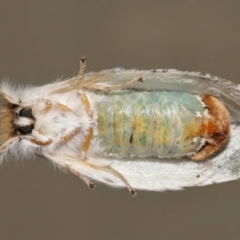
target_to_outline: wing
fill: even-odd
[[[114,69],[102,71],[98,73],[90,73],[83,75],[81,80],[85,84],[79,84],[74,78],[64,82],[61,89],[64,89],[64,84],[73,81],[73,87],[78,89],[78,86],[87,86],[87,89],[95,90],[118,85],[123,85],[135,79],[143,78],[143,82],[137,82],[126,87],[132,89],[148,91],[160,90],[181,91],[197,94],[210,94],[220,99],[225,105],[229,111],[231,116],[231,135],[227,146],[208,160],[201,162],[194,162],[183,158],[179,159],[154,159],[150,158],[136,159],[132,158],[126,159],[121,159],[107,158],[100,156],[92,155],[90,159],[91,164],[84,164],[81,160],[74,156],[69,157],[63,154],[59,154],[59,159],[63,164],[60,165],[74,173],[78,173],[95,181],[101,182],[113,187],[126,187],[126,182],[134,189],[155,191],[176,190],[192,186],[200,186],[234,180],[240,178],[240,150],[238,146],[240,139],[240,128],[238,122],[240,115],[240,86],[221,78],[212,76],[204,73],[173,70],[160,70],[144,71],[132,70]],[[46,156],[57,163],[51,156]],[[114,171],[109,171],[110,167]],[[121,175],[113,174],[117,172]]]

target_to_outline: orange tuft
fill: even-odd
[[[228,112],[224,105],[217,99],[215,97],[208,95],[204,95],[203,97],[202,95],[202,100],[206,105],[208,109],[209,115],[204,118],[203,121],[200,132],[201,137],[205,138],[207,143],[203,149],[198,152],[191,157],[194,160],[203,160],[205,159],[217,151],[225,144],[228,139],[230,130],[230,117]]]

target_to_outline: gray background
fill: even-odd
[[[13,82],[44,84],[56,78],[72,76],[78,72],[80,57],[84,55],[88,57],[87,71],[96,71],[117,67],[145,69],[164,68],[203,71],[238,82],[240,74],[239,60],[240,54],[240,1],[211,0],[126,1],[113,1],[109,0],[91,1],[85,0],[65,1],[61,0],[55,1],[44,0],[38,1],[28,0],[18,1],[0,0],[0,79],[8,78]],[[190,188],[183,191],[163,193],[139,192],[137,199],[130,197],[127,190],[116,190],[100,185],[93,191],[89,190],[81,180],[71,174],[65,174],[55,170],[46,160],[37,159],[33,161],[11,161],[2,165],[0,169],[0,239],[72,240],[79,239],[162,239],[166,240],[205,239],[231,240],[240,238],[239,218],[240,214],[240,181],[231,182],[199,188]]]

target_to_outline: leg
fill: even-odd
[[[45,103],[46,105],[43,111],[45,114],[49,111],[51,110],[49,109],[51,109],[53,105],[51,101],[49,100],[45,100]]]
[[[61,110],[61,111],[65,113],[68,112],[74,112],[72,110],[65,105],[61,104],[62,103],[57,103],[56,106],[57,108]]]
[[[83,91],[79,91],[80,96],[83,104],[87,113],[90,118],[92,118],[92,115],[90,103],[86,95]]]
[[[36,138],[32,136],[28,135],[23,135],[19,136],[13,137],[9,139],[3,143],[0,149],[0,153],[1,152],[11,144],[16,141],[20,141],[25,139],[37,145],[42,146],[46,146],[52,143],[53,141],[51,139],[39,140]],[[43,135],[40,130],[38,133],[42,135]]]
[[[119,172],[113,168],[109,165],[100,165],[93,162],[87,159],[83,163],[91,168],[94,168],[95,170],[107,172],[113,175],[123,181],[128,189],[131,195],[132,196],[136,196],[137,193],[135,189],[131,187],[131,186],[125,177]]]
[[[91,140],[93,136],[93,130],[94,129],[90,128],[88,130],[88,135],[87,135],[83,144],[82,151],[82,159],[86,159],[87,153],[90,146]]]
[[[62,112],[66,113],[67,112],[72,112],[72,110],[67,107],[67,106],[60,103],[57,103],[53,105],[53,103],[48,99],[40,99],[37,101],[41,101],[45,103],[45,107],[44,105],[43,109],[39,109],[45,114],[47,114],[52,108],[56,108]],[[19,106],[24,107],[24,105],[22,104]],[[34,103],[32,107],[33,109],[34,107]],[[29,108],[29,105],[25,105],[28,106]],[[38,111],[38,109],[35,110]]]
[[[117,85],[111,85],[107,86],[95,83],[100,82],[107,74],[105,73],[97,73],[89,76],[85,78],[83,78],[83,74],[86,66],[86,58],[82,58],[80,62],[80,69],[77,75],[69,80],[67,82],[50,92],[50,94],[59,93],[63,93],[76,89],[90,89],[106,91],[106,92],[123,89],[135,83],[139,82],[143,82],[142,76],[135,79],[125,83]]]
[[[68,82],[68,84],[72,85],[73,83],[73,86],[75,82],[81,80],[82,80],[83,75],[86,67],[86,63],[87,59],[88,58],[84,57],[80,59],[80,69],[78,73],[75,77],[70,79]]]
[[[46,138],[44,133],[41,129],[37,131],[36,130],[35,135],[40,136],[38,140],[36,137],[29,135],[21,135],[13,137],[4,142],[0,148],[0,153],[11,144],[16,141],[27,140],[37,145],[42,146],[46,146],[52,143],[53,142],[52,139],[48,138]]]
[[[49,155],[44,156],[51,160],[58,165],[68,170],[73,173],[79,177],[91,188],[95,185],[87,178],[72,166],[79,163],[79,166],[84,165],[88,167],[97,171],[101,171],[109,173],[120,179],[120,180],[124,182],[129,191],[132,196],[136,196],[136,190],[132,187],[131,186],[125,177],[119,172],[113,168],[109,165],[103,165],[97,164],[87,159],[82,160],[81,158],[73,156],[65,156],[67,160],[62,159],[58,159],[54,157]]]
[[[85,165],[96,170],[101,171],[107,172],[113,175],[118,178],[124,182],[129,191],[132,196],[136,196],[137,193],[135,189],[131,187],[131,186],[125,177],[119,172],[113,168],[109,165],[103,165],[97,164],[88,159],[85,159],[83,162],[80,158],[79,160],[77,157],[70,156],[74,159],[80,161]]]
[[[84,73],[86,67],[86,63],[87,59],[88,58],[84,57],[80,59],[80,69],[76,77],[76,78],[81,79]]]
[[[93,129],[91,128],[88,129],[88,134],[85,139],[82,149],[83,152],[82,159],[85,159],[87,155],[87,152],[90,146],[91,141],[93,136]],[[81,91],[79,93],[83,104],[88,115],[90,119],[92,119],[92,115],[90,103],[85,93]]]
[[[123,181],[128,189],[131,196],[135,197],[137,194],[136,190],[133,188],[131,186],[125,177],[119,172],[113,168],[109,165],[100,166],[96,165],[93,163],[91,163],[90,166],[106,172],[110,173],[118,178]],[[89,161],[88,159],[87,162]]]
[[[105,86],[103,84],[103,86],[96,84],[94,84],[87,87],[90,89],[92,89],[105,91],[107,92],[117,90],[123,89],[135,83],[139,82],[143,82],[143,78],[141,77],[139,77],[137,78],[125,83],[117,85]]]
[[[93,84],[99,81],[103,78],[104,74],[98,73],[94,74],[94,75],[89,77],[85,79],[83,79],[83,75],[86,67],[86,62],[87,58],[81,58],[80,61],[80,69],[77,75],[74,77],[65,82],[61,83],[58,84],[60,84],[58,87],[48,93],[51,94],[63,93],[76,89],[80,89],[87,88],[88,86]]]
[[[79,131],[79,129],[77,128],[69,134],[65,135],[62,137],[61,138],[60,142],[58,143],[62,144],[68,141],[74,137]]]
[[[47,138],[45,134],[46,134],[44,130],[40,129],[34,132],[35,137],[32,138],[31,136],[24,136],[24,138],[29,140],[34,143],[41,146],[45,146],[48,145],[53,142],[53,140],[49,138]],[[72,132],[61,137],[59,144],[62,144],[68,141],[74,137],[79,131],[79,127],[72,131]]]
[[[63,112],[72,112],[68,107],[60,103],[58,103],[55,105],[53,105],[51,101],[47,99],[48,100],[44,100],[46,105],[44,109],[43,110],[43,111],[45,114],[50,111],[52,107],[56,107]]]
[[[54,157],[55,156],[45,155],[46,159],[47,158],[58,165],[67,170],[71,172],[77,176],[85,182],[87,186],[91,189],[93,189],[95,186],[95,184],[82,174],[78,171],[79,170],[74,169],[70,163],[66,163],[66,161],[64,164],[64,161],[58,161],[60,160]]]
[[[94,183],[91,181],[86,177],[76,170],[70,166],[69,165],[67,166],[66,164],[66,169],[71,172],[77,176],[85,182],[87,186],[91,189],[93,189],[95,187],[95,183]]]
[[[35,131],[34,134],[36,136],[26,135],[22,135],[18,137],[22,140],[27,140],[37,145],[41,146],[45,146],[49,145],[54,141],[51,139],[46,137],[44,133],[43,134],[42,130],[38,130],[40,131]]]

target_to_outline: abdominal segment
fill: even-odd
[[[100,99],[96,104],[98,115],[98,127],[100,146],[103,150],[105,155],[109,156],[124,157],[158,157],[163,158],[180,157],[193,154],[196,151],[201,148],[202,140],[202,126],[206,124],[204,118],[205,107],[198,96],[192,94],[180,92],[153,92],[120,91],[107,94],[103,94]]]

